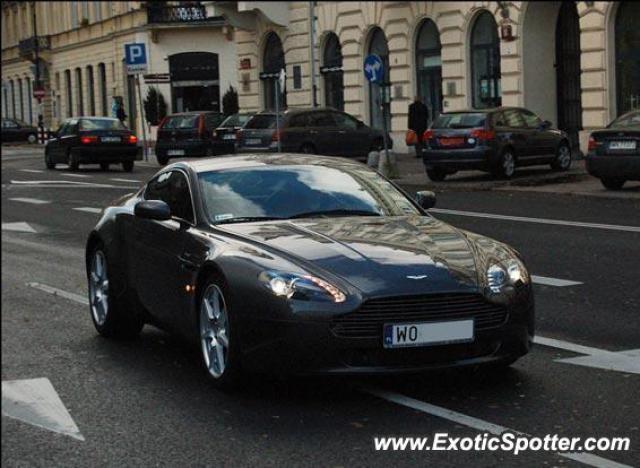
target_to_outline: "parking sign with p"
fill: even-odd
[[[147,66],[146,47],[144,43],[131,43],[129,44],[125,44],[125,62],[128,74],[145,73],[147,70]]]

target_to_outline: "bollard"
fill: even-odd
[[[386,177],[391,178],[398,178],[399,174],[396,156],[394,152],[390,151],[388,153],[388,158],[386,152],[382,151],[380,155],[378,167],[378,171]]]
[[[380,153],[377,151],[372,151],[368,153],[367,164],[370,167],[374,168],[378,167],[379,163]]]

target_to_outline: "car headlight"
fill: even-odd
[[[260,282],[275,295],[288,298],[289,299],[331,301],[336,303],[340,303],[346,300],[345,294],[333,285],[319,278],[309,275],[291,273],[275,271],[264,271],[259,276]]]
[[[528,272],[522,262],[516,258],[512,258],[501,262],[492,262],[488,268],[486,274],[487,280],[487,284],[491,292],[496,293],[501,293],[506,286],[517,286],[529,283],[530,279]]]

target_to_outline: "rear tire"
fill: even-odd
[[[87,277],[89,288],[89,304],[90,314],[95,327],[99,334],[108,338],[131,339],[138,336],[144,325],[139,316],[128,310],[122,296],[117,298],[112,292],[113,277],[110,263],[103,242],[97,242],[93,247],[87,263]]]
[[[73,171],[78,171],[79,167],[79,161],[77,155],[75,155],[72,151],[68,151],[68,165],[70,170]]]
[[[164,166],[168,163],[169,159],[167,156],[163,156],[157,155],[156,156],[157,161],[160,166]]]
[[[110,164],[108,163],[100,163],[100,166],[101,170],[106,171],[108,171],[110,166]]]
[[[48,150],[46,148],[45,150],[45,165],[48,170],[52,170],[55,169],[56,164],[54,163],[52,158]]]
[[[609,190],[619,190],[622,188],[626,181],[624,179],[618,178],[601,178],[601,181],[604,187]]]
[[[572,159],[571,154],[571,150],[568,144],[562,142],[558,147],[556,151],[556,155],[555,159],[551,162],[551,168],[556,171],[567,171],[571,166]]]
[[[512,149],[508,148],[503,151],[500,157],[498,164],[493,168],[492,174],[496,177],[502,179],[510,179],[515,173],[516,162],[516,158],[514,153]]]
[[[123,170],[126,172],[132,172],[132,171],[134,167],[134,161],[123,161],[122,164]]]
[[[31,144],[35,144],[37,141],[37,135],[32,133],[27,136],[27,142]]]
[[[447,175],[447,173],[444,169],[436,167],[431,169],[426,169],[427,176],[428,176],[430,180],[437,182],[439,182],[444,181]]]

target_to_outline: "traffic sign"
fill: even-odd
[[[382,59],[378,55],[374,54],[370,54],[365,58],[364,65],[364,73],[367,80],[372,83],[378,83],[383,81],[384,73],[384,65]]]
[[[144,74],[143,76],[145,84],[152,84],[169,83],[171,80],[170,73],[159,73],[155,74]]]
[[[34,88],[33,91],[33,97],[37,99],[41,99],[45,97],[46,96],[46,92],[45,89],[41,88]]]
[[[131,43],[129,44],[125,44],[125,62],[128,74],[143,73],[147,71],[147,66],[146,45],[143,43]]]

